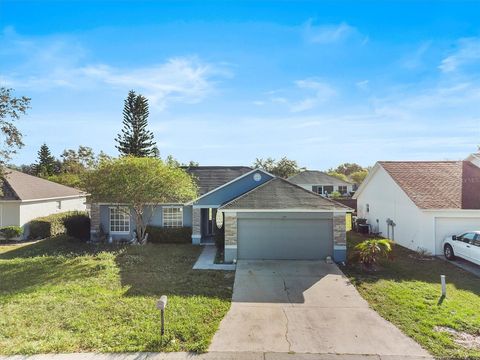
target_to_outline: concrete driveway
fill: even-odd
[[[213,339],[209,351],[241,351],[358,354],[428,356],[427,352],[393,325],[373,311],[346,278],[336,265],[318,261],[239,261],[237,265],[231,309],[222,321],[219,329]]]

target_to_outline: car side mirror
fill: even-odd
[[[452,238],[452,240],[457,240],[457,236],[455,235],[453,235]]]

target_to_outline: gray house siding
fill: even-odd
[[[110,234],[110,208],[115,205],[108,205],[100,205],[99,211],[100,215],[100,225],[102,229],[105,233],[109,233],[114,240],[119,239],[131,238],[134,236],[134,232],[136,228],[135,222],[135,218],[133,210],[130,211],[130,232],[127,234],[116,234],[114,233]],[[149,225],[161,227],[163,226],[163,206],[159,206],[154,209],[154,214],[150,217]],[[183,227],[192,227],[192,206],[183,206]],[[149,216],[150,209],[146,209],[145,212],[146,216]]]
[[[221,188],[219,188],[213,192],[194,202],[194,205],[205,205],[203,206],[211,205],[218,206],[223,204],[241,195],[266,182],[273,177],[261,171],[256,171],[245,176]],[[261,177],[260,181],[255,181],[254,178],[255,174],[259,174]]]

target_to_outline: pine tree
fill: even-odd
[[[48,146],[44,143],[40,148],[38,152],[38,161],[36,165],[36,174],[44,177],[53,175],[55,171],[56,163],[56,159],[52,155]]]
[[[116,147],[121,155],[131,155],[137,157],[144,157],[155,156],[155,151],[156,145],[154,139],[153,133],[147,129],[149,112],[148,107],[148,100],[143,96],[131,90],[128,95],[124,103],[123,118],[123,127],[120,134],[118,134],[116,140],[118,144]]]

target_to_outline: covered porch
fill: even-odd
[[[211,206],[207,207],[201,206],[193,206],[192,233],[192,243],[202,245],[215,244],[215,236],[221,235],[223,233],[223,229],[219,228],[217,225],[217,211],[219,206]],[[224,216],[220,212],[219,216]]]

